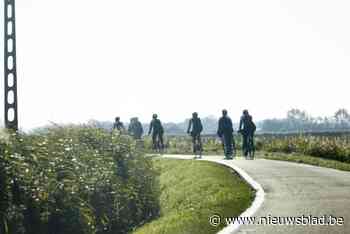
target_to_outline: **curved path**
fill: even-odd
[[[308,233],[326,234],[331,233],[338,234],[350,233],[350,172],[345,172],[333,169],[324,168],[301,164],[279,161],[260,159],[252,161],[241,158],[233,160],[223,160],[222,157],[212,156],[206,156],[204,160],[214,161],[222,164],[235,166],[241,168],[246,172],[257,182],[261,185],[265,192],[265,199],[261,206],[254,215],[258,219],[261,217],[270,217],[270,221],[274,217],[306,217],[311,216],[315,218],[325,216],[341,217],[345,220],[343,225],[271,225],[243,224],[235,233],[245,234],[254,233],[268,234],[279,233],[289,234],[290,233]],[[191,156],[168,156],[166,157],[187,158],[191,158]]]

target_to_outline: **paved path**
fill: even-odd
[[[255,160],[247,160],[240,158],[228,161],[216,156],[208,156],[203,159],[213,160],[217,162],[237,166],[245,171],[257,182],[262,186],[265,192],[265,199],[260,209],[256,212],[254,216],[258,217],[284,217],[295,216],[293,217],[307,216],[320,217],[324,215],[344,218],[344,225],[340,226],[325,226],[317,225],[313,226],[309,225],[305,226],[289,225],[242,225],[237,233],[243,234],[256,233],[263,234],[284,233],[282,234],[296,233],[339,234],[350,233],[350,172],[343,172],[337,170],[287,162],[261,159]],[[191,156],[175,156],[183,158],[191,158]]]

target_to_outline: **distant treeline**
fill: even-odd
[[[340,109],[335,112],[334,115],[326,117],[313,117],[308,114],[304,111],[297,109],[293,109],[289,111],[288,110],[286,118],[280,119],[267,119],[261,122],[259,127],[260,132],[281,133],[287,133],[310,132],[329,132],[350,131],[350,115],[346,109]]]
[[[256,122],[258,133],[285,133],[296,134],[301,132],[308,133],[313,133],[317,132],[321,133],[338,132],[350,132],[350,115],[346,109],[338,109],[333,115],[325,117],[315,117],[311,116],[305,111],[297,109],[291,109],[287,114],[285,118],[280,119],[274,118]],[[189,120],[187,119],[179,123],[163,123],[163,126],[167,135],[184,135],[186,132]],[[212,116],[201,119],[204,127],[203,134],[216,134],[218,123],[218,119]],[[110,121],[104,121],[90,120],[89,124],[100,128],[111,129],[114,123]],[[147,133],[149,127],[149,123],[143,123],[144,133]],[[234,123],[234,128],[238,129],[238,122]],[[127,127],[128,127],[128,123],[124,123]]]

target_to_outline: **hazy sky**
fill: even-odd
[[[108,120],[119,114],[124,121],[133,116],[139,116],[142,122],[149,121],[153,112],[157,112],[163,121],[181,121],[195,110],[202,116],[219,115],[222,108],[227,108],[232,118],[237,121],[243,108],[248,108],[256,120],[274,117],[283,117],[288,109],[295,107],[307,110],[312,115],[331,115],[337,108],[344,107],[350,109],[349,95],[350,61],[350,2],[346,0],[264,0],[178,0],[174,1],[160,0],[17,0],[17,42],[19,93],[19,119],[21,127],[29,128],[46,124],[50,121],[59,122],[84,122],[90,119]],[[3,31],[3,16],[1,15],[1,38]],[[2,14],[4,1],[0,1]],[[1,118],[4,109],[1,105]],[[1,81],[3,76],[1,64]]]

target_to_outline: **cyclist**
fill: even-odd
[[[115,121],[113,125],[113,130],[116,129],[119,131],[124,131],[125,129],[123,124],[120,120],[120,117],[117,117],[116,116]]]
[[[249,138],[252,142],[252,144],[254,144],[253,141],[254,133],[256,129],[256,125],[254,123],[251,115],[249,115],[248,110],[243,110],[243,114],[241,117],[239,127],[239,132],[242,134],[243,138],[243,143],[242,147],[244,155],[245,156],[247,157],[248,153],[248,140]]]
[[[193,148],[193,152],[196,153],[196,150],[202,151],[202,146],[201,137],[200,135],[203,129],[202,122],[201,124],[201,120],[198,116],[198,114],[199,113],[195,112],[192,114],[192,118],[190,119],[187,131],[187,133],[191,135],[192,137]],[[199,149],[196,149],[196,144],[200,145],[199,146]],[[198,156],[201,157],[201,155]]]
[[[153,149],[156,150],[157,150],[159,146],[161,150],[162,149],[164,148],[163,139],[164,130],[160,120],[158,118],[157,114],[153,114],[151,123],[150,124],[148,135],[150,135],[151,133],[152,132],[152,138]],[[157,141],[157,137],[158,138],[160,145],[158,145]],[[153,133],[152,131],[153,130]]]
[[[233,133],[233,129],[232,122],[230,118],[227,114],[227,110],[224,109],[222,112],[222,116],[219,120],[218,129],[217,133],[218,135],[221,139],[223,143],[225,156],[225,159],[232,159],[233,157],[234,144]]]
[[[140,140],[142,136],[143,132],[143,128],[141,123],[140,122],[137,117],[135,117],[130,119],[130,123],[128,129],[128,133],[136,140]]]

